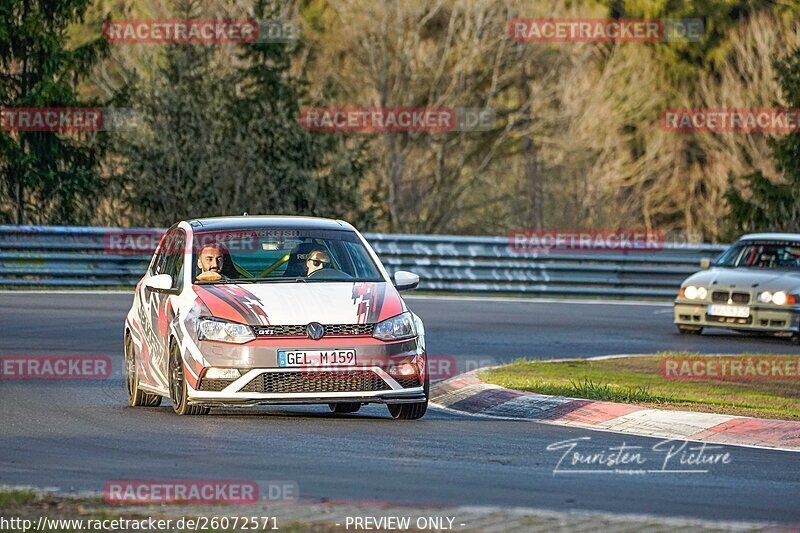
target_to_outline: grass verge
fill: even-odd
[[[552,395],[635,404],[653,408],[683,410],[800,421],[800,379],[768,380],[731,380],[709,379],[692,381],[664,379],[661,372],[662,358],[709,359],[698,354],[665,352],[652,356],[557,362],[543,362],[519,360],[502,367],[480,372],[479,376],[483,381],[513,389]],[[765,357],[798,363],[800,357],[751,354],[741,354],[736,356],[721,356],[756,360]]]

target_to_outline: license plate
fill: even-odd
[[[750,316],[750,310],[748,306],[721,305],[713,304],[709,305],[708,312],[709,315],[718,316],[738,318],[746,318]]]
[[[316,367],[339,366],[354,366],[357,364],[356,353],[354,349],[341,349],[337,350],[278,350],[278,367]]]

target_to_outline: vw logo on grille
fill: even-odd
[[[310,322],[306,327],[306,332],[309,338],[314,340],[318,340],[324,336],[325,330],[323,325],[317,322]]]

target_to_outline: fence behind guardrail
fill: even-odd
[[[649,251],[623,250],[614,252],[584,251],[515,253],[510,247],[508,237],[477,237],[433,235],[365,234],[389,271],[410,270],[421,276],[420,291],[453,293],[511,294],[592,298],[668,299],[674,297],[682,279],[699,269],[700,258],[716,256],[724,249],[724,245],[665,245],[663,249]],[[150,253],[114,253],[109,251],[108,237],[124,231],[116,228],[53,226],[0,226],[0,288],[39,288],[62,287],[103,288],[133,286],[142,275],[150,258]],[[126,229],[125,235],[135,234],[146,242],[155,242],[163,230],[150,228]]]

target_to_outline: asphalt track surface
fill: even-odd
[[[650,467],[660,471],[663,454],[652,449],[661,440],[521,421],[480,418],[432,408],[421,421],[393,421],[382,406],[367,407],[355,415],[330,415],[326,408],[308,407],[213,411],[206,417],[176,417],[166,400],[161,408],[128,409],[123,382],[121,341],[123,317],[132,299],[132,294],[4,294],[0,294],[0,355],[94,354],[111,356],[115,366],[111,380],[59,381],[0,380],[0,484],[57,487],[66,491],[101,491],[107,480],[146,479],[288,480],[298,483],[301,498],[390,502],[415,505],[481,505],[693,517],[717,520],[753,520],[800,524],[800,453],[728,446],[713,451],[729,453],[729,463],[702,466],[706,473],[599,474],[553,473],[563,451],[547,451],[548,446],[568,439],[590,437],[579,444],[583,453],[603,452],[618,445],[639,446]],[[523,358],[577,357],[623,353],[640,353],[671,349],[712,353],[741,352],[800,353],[800,349],[784,340],[721,333],[697,337],[678,335],[671,323],[671,308],[663,305],[590,304],[494,300],[466,300],[413,297],[408,304],[426,323],[429,353],[453,355],[463,362],[493,362]],[[679,454],[668,467],[688,469],[678,463]]]

